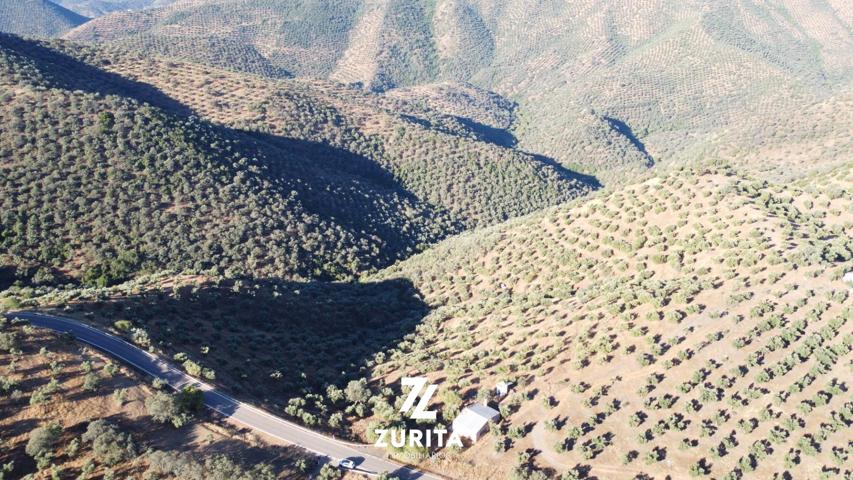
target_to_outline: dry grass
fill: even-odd
[[[14,461],[13,479],[32,473],[36,479],[51,478],[52,472],[61,472],[62,478],[76,478],[87,464],[95,466],[84,478],[100,478],[106,471],[111,471],[120,478],[136,478],[145,472],[148,464],[144,455],[109,467],[98,463],[94,454],[80,439],[90,422],[103,418],[131,435],[141,453],[148,449],[189,452],[199,456],[223,454],[247,463],[273,462],[282,473],[282,477],[295,474],[288,470],[298,452],[278,446],[220,420],[204,417],[181,429],[154,422],[147,413],[144,400],[155,392],[146,379],[97,352],[50,332],[25,326],[13,326],[2,331],[16,333],[20,339],[17,353],[0,353],[0,375],[6,381],[12,381],[15,385],[0,397],[0,427],[3,452],[0,456],[0,465]],[[34,460],[25,454],[24,450],[33,429],[53,422],[60,424],[63,430],[49,467],[38,472]],[[32,393],[49,384],[53,380],[57,380],[54,390],[43,403],[31,404]],[[85,386],[87,374],[99,379],[93,390]],[[79,453],[72,453],[75,440],[79,443]],[[121,391],[121,402],[116,398]]]

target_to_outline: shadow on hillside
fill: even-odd
[[[368,181],[377,186],[396,191],[402,191],[414,199],[413,195],[404,190],[402,186],[387,169],[372,159],[341,148],[323,143],[252,131],[241,131],[236,132],[250,136],[261,143],[288,155],[270,157],[276,160],[286,160],[288,169],[282,173],[291,174],[294,167],[310,170],[326,177],[352,177],[361,181]],[[266,152],[274,155],[279,152]]]
[[[463,117],[454,117],[469,130],[482,140],[505,148],[513,149],[517,147],[518,141],[511,131],[493,127],[479,123],[471,119]],[[537,153],[520,150],[531,156],[537,161],[551,167],[564,179],[579,182],[593,189],[600,189],[602,185],[597,178],[591,175],[583,174],[567,168],[553,158]]]
[[[299,395],[306,389],[322,393],[330,383],[344,388],[350,380],[364,377],[361,366],[378,354],[396,345],[414,330],[428,312],[428,308],[410,282],[401,279],[370,283],[343,283],[260,281],[245,283],[238,280],[214,284],[210,283],[167,290],[146,291],[136,296],[73,305],[73,310],[105,325],[112,325],[117,319],[127,319],[147,331],[155,344],[169,354],[186,353],[191,360],[215,370],[216,382],[238,395],[250,395],[270,407],[282,407],[288,398]]]
[[[209,456],[225,455],[233,459],[238,459],[242,464],[253,465],[264,463],[271,465],[276,472],[291,470],[298,460],[303,459],[310,465],[313,461],[313,455],[295,446],[265,445],[249,445],[244,441],[232,439],[221,439],[200,448],[201,454]]]
[[[334,222],[353,236],[379,246],[365,266],[381,268],[465,229],[466,218],[457,218],[441,206],[419,197],[403,184],[388,167],[368,153],[360,154],[376,146],[360,145],[357,152],[315,142],[231,128],[206,121],[197,122],[236,142],[235,148],[247,157],[256,158],[271,169],[251,169],[240,172],[257,176],[261,185],[274,184],[279,197],[295,197],[304,208],[306,216]],[[116,94],[143,101],[180,115],[192,114],[190,108],[151,85],[131,80],[102,70],[40,43],[8,35],[0,35],[0,47],[33,60],[54,86],[71,90],[81,90],[105,95]],[[568,170],[557,162],[542,156],[534,156],[537,160],[553,168],[562,178],[596,188],[601,186],[595,178]],[[509,132],[478,125],[472,126],[498,144],[514,144],[515,140]],[[223,162],[234,171],[230,159]],[[210,147],[199,142],[200,149]]]
[[[6,290],[10,287],[19,279],[16,268],[12,266],[0,265],[0,291]]]
[[[48,48],[37,42],[13,35],[0,33],[0,48],[37,62],[37,70],[42,74],[52,87],[107,95],[117,95],[131,97],[182,115],[189,115],[193,113],[189,108],[148,84],[131,80],[95,67],[74,58],[59,51]]]
[[[452,219],[445,210],[422,199],[407,189],[388,169],[369,157],[322,143],[256,132],[219,128],[242,137],[240,141],[254,140],[262,154],[261,158],[269,168],[263,175],[272,174],[287,185],[287,193],[296,192],[300,201],[307,211],[322,218],[330,219],[350,231],[382,239],[384,248],[375,259],[374,266],[381,268],[416,251],[424,245],[433,244],[465,229],[460,220]]]
[[[482,140],[507,148],[513,148],[518,144],[516,137],[509,131],[505,129],[497,128],[486,125],[465,117],[455,117],[461,123],[469,130],[477,135]]]
[[[0,264],[0,291],[5,290],[17,284],[26,285],[40,285],[46,283],[61,284],[70,283],[74,281],[62,272],[54,272],[52,282],[43,281],[39,281],[36,275],[38,268],[30,266]]]
[[[609,123],[613,129],[622,135],[647,158],[647,167],[651,167],[654,166],[654,161],[649,153],[648,153],[644,144],[636,135],[629,125],[623,121],[614,117],[604,116],[603,119]]]
[[[554,159],[543,155],[529,152],[524,152],[533,156],[538,161],[555,169],[564,179],[577,181],[593,189],[598,189],[604,187],[595,176],[584,174],[571,170],[570,170]]]

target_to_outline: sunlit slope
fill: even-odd
[[[161,7],[175,2],[175,0],[56,0],[55,3],[87,17],[94,18],[115,12],[127,10],[141,10],[146,8]]]
[[[853,406],[843,388],[853,348],[852,309],[849,288],[840,277],[853,266],[853,203],[850,164],[791,188],[775,187],[722,170],[693,171],[668,174],[576,205],[559,207],[480,232],[464,234],[381,273],[380,279],[409,279],[434,308],[418,330],[376,362],[375,377],[391,383],[400,375],[427,374],[447,393],[441,400],[446,421],[453,417],[455,394],[467,399],[507,378],[516,381],[515,394],[500,403],[507,422],[460,456],[462,461],[443,464],[449,474],[477,478],[513,467],[515,456],[531,448],[542,452],[533,459],[520,458],[515,467],[528,474],[541,470],[549,477],[574,469],[607,478],[633,478],[638,474],[688,476],[688,471],[707,472],[716,478],[767,478],[787,470],[795,479],[849,473],[844,460]]]
[[[307,2],[294,2],[282,0],[230,0],[226,1],[184,1],[162,8],[135,12],[124,12],[100,18],[88,28],[71,33],[68,38],[79,40],[116,41],[128,46],[197,61],[201,61],[234,69],[272,76],[285,76],[290,72],[299,74],[328,75],[341,54],[347,40],[347,34],[360,10],[360,2],[311,0]]]

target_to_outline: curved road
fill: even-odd
[[[235,422],[279,440],[296,445],[327,460],[336,461],[346,458],[355,460],[357,472],[372,476],[384,472],[405,480],[441,480],[436,475],[418,471],[366,453],[349,444],[318,433],[239,401],[218,391],[212,386],[188,375],[174,366],[118,337],[102,331],[75,320],[32,312],[20,312],[6,315],[9,319],[18,318],[29,321],[32,325],[74,335],[77,339],[111,355],[145,373],[162,379],[176,390],[192,385],[203,391],[205,406]]]

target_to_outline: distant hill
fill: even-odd
[[[286,76],[291,72],[321,77],[328,73],[324,66],[335,61],[337,49],[347,41],[348,25],[359,11],[359,3],[345,0],[296,2],[285,0],[257,0],[216,1],[194,0],[181,2],[162,8],[135,12],[121,12],[102,18],[90,28],[73,33],[67,38],[77,40],[116,41],[131,47],[242,71],[277,77]]]
[[[790,118],[789,127],[804,129],[824,113],[809,107],[848,94],[853,78],[853,15],[845,1],[809,2],[762,2],[648,0],[637,6],[611,0],[587,0],[569,3],[547,2],[530,5],[518,0],[455,0],[305,1],[197,0],[139,13],[102,18],[69,32],[68,38],[116,43],[263,74],[323,77],[377,91],[422,87],[444,82],[463,82],[496,93],[517,105],[510,132],[520,149],[536,153],[609,181],[630,176],[648,163],[693,162],[711,151],[743,159],[734,149],[761,150],[774,134],[761,126],[769,119]],[[821,142],[836,145],[814,160],[830,166],[853,151],[849,138],[833,129]],[[796,169],[776,164],[777,171],[811,169],[812,165],[798,164]],[[767,169],[761,160],[752,158],[747,166]],[[745,138],[746,129],[756,137]]]
[[[56,37],[73,28],[86,22],[90,19],[47,0],[0,0],[0,32],[40,37]]]
[[[141,10],[147,8],[151,8],[165,6],[175,2],[175,0],[57,0],[54,2],[68,9],[91,18],[95,18],[115,12],[130,10]]]
[[[230,275],[273,275],[294,278],[349,276],[377,262],[384,263],[455,228],[445,214],[414,198],[368,162],[354,157],[349,165],[340,166],[346,156],[320,164],[299,153],[299,147],[222,128],[178,114],[181,107],[155,91],[94,68],[47,47],[12,37],[1,37],[2,69],[0,81],[15,92],[4,96],[0,159],[3,196],[3,258],[24,269],[33,268],[37,282],[67,275],[93,284],[108,283],[146,270],[167,268],[226,272]],[[167,105],[167,110],[143,104],[139,99]]]
[[[6,198],[3,248],[8,258],[23,268],[63,268],[70,277],[113,280],[162,268],[288,278],[345,278],[401,259],[448,235],[475,226],[492,224],[582,195],[595,187],[594,181],[524,154],[485,142],[449,116],[396,104],[370,94],[359,94],[327,82],[277,82],[129,53],[60,43],[41,44],[6,35],[0,39],[4,63],[2,82],[13,88],[0,112],[5,117],[2,153]],[[81,135],[67,136],[61,132],[79,129],[71,123],[78,122]],[[83,174],[96,178],[123,180],[84,182]],[[86,199],[86,207],[69,202],[69,198]],[[66,220],[49,219],[59,211]],[[40,187],[37,178],[49,179]]]

